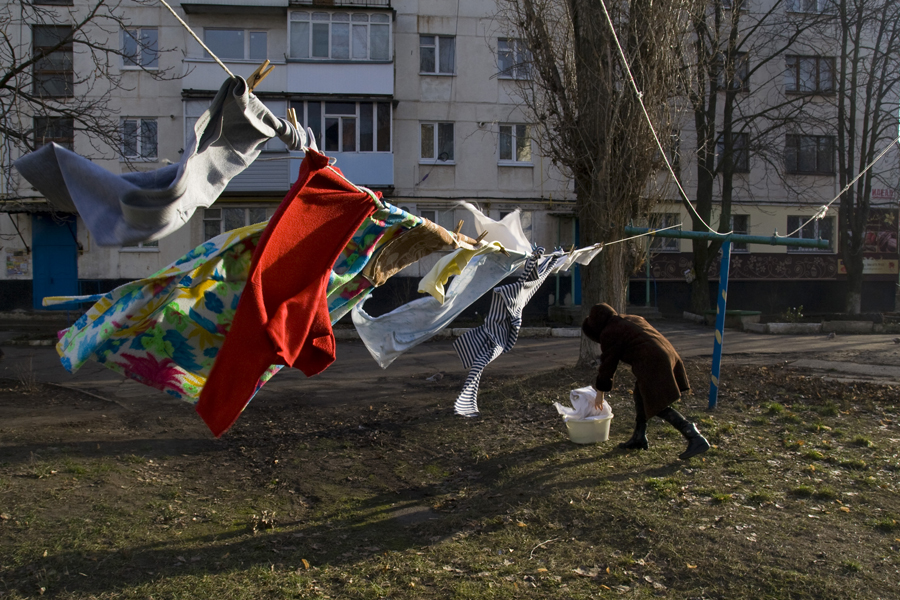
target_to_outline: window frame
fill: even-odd
[[[750,215],[745,213],[732,213],[730,219],[730,228],[733,233],[740,235],[750,235],[751,225]],[[732,242],[732,252],[738,252],[745,253],[749,252],[748,244],[745,242]],[[740,231],[735,227],[735,218],[742,218],[746,220],[745,226]]]
[[[201,220],[201,232],[202,244],[217,236],[240,227],[243,227],[262,222],[271,218],[277,209],[277,203],[260,203],[258,204],[214,204],[213,206],[203,209]],[[244,211],[243,219],[244,224],[232,229],[225,229],[225,210],[240,210]],[[261,210],[265,211],[265,219],[261,220],[253,221],[250,212],[252,210]],[[219,231],[213,235],[208,235],[207,224],[219,223]],[[218,217],[211,215],[218,210]]]
[[[750,141],[748,132],[732,132],[733,144],[733,164],[734,168],[733,173],[750,173]],[[717,171],[721,172],[720,166],[724,152],[724,133],[719,133],[716,143],[716,167]]]
[[[650,243],[650,252],[667,253],[680,253],[680,249],[679,238],[668,238],[652,236]],[[683,221],[680,213],[654,213],[650,213],[650,227],[657,230],[667,228]]]
[[[787,55],[785,58],[786,62],[785,69],[785,93],[789,94],[804,95],[833,95],[835,92],[834,82],[835,72],[835,57],[828,56],[806,55]],[[799,89],[802,80],[800,75],[801,61],[811,59],[815,61],[815,88],[811,90],[805,90]],[[831,81],[829,89],[821,88],[821,75],[822,71],[821,64],[830,64]],[[789,86],[788,77],[793,76],[793,90]],[[788,64],[790,60],[795,60],[796,64],[792,66]]]
[[[326,100],[301,100],[291,101],[290,106],[295,109],[298,120],[303,126],[312,128],[319,148],[327,152],[362,154],[391,154],[393,146],[393,109],[391,102],[380,99],[363,100],[334,98]],[[325,145],[326,125],[326,118],[336,118],[340,119],[338,138],[340,150],[328,150]],[[345,118],[356,118],[355,150],[344,151],[343,122]],[[363,113],[364,107],[372,109],[372,150],[363,150]],[[328,112],[328,104],[355,104],[355,114]],[[319,121],[317,125],[310,122],[310,113],[309,108],[311,104],[319,105],[318,115]],[[387,116],[387,128],[379,127],[379,118]]]
[[[31,26],[32,39],[31,44],[32,56],[36,56],[39,52],[55,47],[56,43],[45,46],[37,46],[35,42],[37,37],[36,31],[40,29],[49,30],[68,30],[68,34],[63,37],[57,37],[58,41],[66,39],[67,41],[54,50],[35,60],[32,66],[32,92],[37,96],[52,98],[74,98],[74,28],[70,25],[57,25],[35,24]],[[60,76],[65,90],[63,94],[49,94],[45,93],[44,83]],[[62,61],[67,68],[41,68],[43,61],[50,62],[52,58]]]
[[[517,38],[511,38],[499,37],[497,44],[497,57],[498,79],[513,80],[532,80],[531,65],[533,61],[531,51],[523,39]],[[508,68],[503,68],[502,63],[501,53],[509,53],[509,57],[513,61]],[[501,50],[501,44],[506,43],[509,47],[505,50]]]
[[[138,242],[132,245],[122,246],[119,248],[119,252],[128,253],[156,253],[160,252],[159,245],[159,240],[155,240],[148,242]]]
[[[39,148],[49,143],[54,142],[61,146],[70,150],[74,151],[74,119],[67,117],[56,117],[35,115],[32,119],[33,130],[32,131],[32,139],[35,149]],[[39,145],[37,134],[42,128],[45,132],[50,129],[49,125],[52,123],[61,123],[65,127],[65,121],[68,121],[68,129],[71,135],[54,137],[42,136],[42,141]],[[40,128],[38,122],[38,120],[46,122],[47,127]]]
[[[288,61],[333,62],[363,62],[388,63],[393,61],[393,34],[390,14],[378,11],[339,10],[320,10],[327,7],[312,6],[305,10],[289,10],[287,17],[288,23],[286,56]],[[313,19],[314,14],[328,14],[328,36],[327,40],[328,56],[314,56],[315,48],[315,34],[313,26],[317,21],[321,24],[327,22],[322,19]],[[334,57],[334,25],[336,24],[348,24],[348,57]],[[294,27],[300,23],[308,23],[306,56],[294,56]],[[374,42],[373,26],[379,30],[383,28],[387,35],[386,57],[382,58],[372,58]],[[354,57],[354,28],[366,26],[366,58]],[[334,21],[334,14],[349,16],[346,21]],[[354,21],[354,16],[366,15],[366,21],[358,20]],[[294,18],[294,15],[308,14],[309,19]],[[373,22],[372,16],[378,16],[379,20]],[[381,17],[387,17],[384,22]]]
[[[203,27],[203,34],[204,43],[212,49],[212,46],[207,39],[207,32],[212,31],[230,31],[241,32],[243,36],[242,58],[230,57],[225,53],[216,51],[217,56],[225,62],[241,62],[243,61],[257,63],[265,60],[269,58],[268,35],[269,29],[230,27]],[[253,57],[251,51],[251,38],[253,34],[259,34],[261,33],[266,35],[266,49],[265,56],[261,57]],[[203,52],[203,57],[208,60],[213,60],[212,56],[204,49]]]
[[[419,75],[449,76],[456,76],[456,36],[451,36],[435,34],[429,34],[419,33]],[[441,70],[441,45],[449,43],[445,40],[449,40],[452,44],[451,65],[451,71],[446,71]],[[429,71],[425,70],[422,65],[423,57],[423,48],[433,48],[434,52],[434,71]],[[423,44],[423,38],[433,38],[433,44],[429,46]]]
[[[813,220],[803,228],[812,227],[813,231],[814,237],[803,236],[804,230],[802,230],[788,236],[793,239],[809,239],[814,240],[819,239],[820,232],[822,228],[823,224],[827,222],[831,237],[822,236],[821,239],[829,241],[829,248],[825,249],[797,247],[793,246],[787,246],[787,252],[794,253],[805,253],[834,254],[836,246],[834,236],[836,230],[835,225],[835,217],[830,215],[818,220]],[[787,231],[792,232],[800,226],[800,224],[810,219],[813,215],[788,215],[787,220]],[[793,223],[792,219],[797,219]]]
[[[534,167],[533,156],[534,158],[531,132],[532,126],[526,123],[501,123],[498,127],[498,166]],[[528,160],[519,160],[518,155],[519,146],[518,142],[520,138],[519,131],[519,127],[524,127],[528,146]],[[510,158],[503,158],[503,144],[504,128],[509,128],[510,144]]]
[[[734,57],[734,61],[735,71],[734,76],[735,80],[731,88],[726,88],[725,81],[724,54],[720,55],[718,59],[717,91],[727,91],[750,92],[749,82],[750,72],[749,52],[735,52]]]
[[[121,117],[120,124],[122,137],[121,156],[120,160],[134,162],[159,162],[159,119],[156,117]],[[144,122],[154,122],[156,135],[154,147],[154,154],[151,156],[146,156],[142,153],[145,140],[144,135]],[[131,155],[127,154],[126,145],[126,137],[125,128],[127,122],[136,122],[136,147],[137,151],[136,155]]]
[[[815,135],[793,134],[786,134],[785,139],[784,156],[783,154],[785,173],[793,175],[832,176],[836,175],[835,164],[835,135]],[[816,169],[812,170],[801,170],[801,154],[804,139],[809,140],[815,140],[816,144]],[[822,150],[818,144],[823,140],[828,140],[830,146],[827,150],[830,164],[830,168],[826,170],[819,169],[819,157]],[[789,160],[788,153],[790,149],[796,152],[796,167],[792,169],[789,165]],[[796,139],[796,148],[791,148],[791,142]]]
[[[159,45],[159,27],[130,27],[122,29],[122,63],[121,68],[124,70],[159,70],[159,60],[160,56]],[[153,46],[145,46],[142,40],[144,31],[154,31],[156,34],[156,39]],[[130,57],[127,53],[126,45],[128,37],[135,43],[135,55]],[[150,65],[144,64],[144,50],[148,48],[155,54]],[[132,31],[138,33],[133,36]]]
[[[791,14],[806,15],[835,14],[834,5],[828,0],[788,0],[786,8],[786,12]],[[814,10],[809,10],[809,8],[798,6],[802,3],[811,1],[816,5]]]
[[[419,121],[419,164],[444,165],[455,165],[455,122],[445,121]],[[448,124],[450,126],[451,140],[450,156],[445,160],[441,160],[440,157],[445,152],[440,152],[440,133],[443,125],[446,133]],[[428,126],[433,126],[432,145],[433,157],[422,157],[423,143],[423,128]]]

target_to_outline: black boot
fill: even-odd
[[[710,448],[710,444],[699,432],[694,424],[690,422],[674,409],[668,407],[657,414],[672,425],[688,440],[688,446],[686,450],[679,455],[679,459],[686,460],[694,456],[704,453]]]
[[[624,449],[636,449],[645,450],[649,448],[649,444],[646,435],[646,430],[647,426],[646,422],[636,424],[632,437],[628,441],[618,444],[618,447]]]

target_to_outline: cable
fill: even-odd
[[[190,34],[210,55],[226,72],[233,79],[234,75],[228,68],[205,44],[179,15],[174,10],[165,0],[160,0],[160,1],[184,27]]]
[[[703,224],[713,234],[724,236],[733,232],[720,233],[710,227],[700,216],[696,211],[673,169],[663,147],[643,101],[643,94],[638,87],[620,42],[618,36],[604,0],[600,0],[603,11],[618,49],[621,60],[626,71],[630,82],[635,92],[643,113],[653,135],[654,139],[668,170],[686,203],[693,218]]]
[[[896,144],[900,141],[900,137],[894,139],[855,177],[828,203],[820,207],[814,215],[792,232],[786,235],[781,235],[775,234],[775,237],[788,238],[801,231],[807,225],[815,220],[819,220],[825,217],[830,206],[836,201],[851,187],[876,163]]]
[[[629,237],[610,242],[605,243],[606,246],[615,244],[647,236],[654,235],[659,232],[675,228],[681,228],[683,224],[680,223],[675,225],[663,228],[650,230],[644,233]],[[718,234],[721,235],[728,235],[726,234]]]

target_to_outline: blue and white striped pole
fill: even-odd
[[[712,363],[712,369],[710,381],[709,402],[709,409],[716,408],[723,346],[723,340],[726,312],[728,280],[730,265],[731,240],[725,240],[721,248],[722,254],[721,261],[719,286],[717,298],[717,306],[714,349]]]

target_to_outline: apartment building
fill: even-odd
[[[266,59],[276,68],[254,91],[280,117],[293,107],[301,122],[313,130],[318,145],[353,182],[381,192],[393,203],[451,229],[469,214],[455,205],[461,200],[473,202],[494,219],[520,208],[525,231],[537,245],[566,247],[579,242],[572,184],[541,155],[533,139],[535,128],[516,100],[519,82],[530,77],[527,49],[501,25],[495,3],[424,0],[183,0],[169,3],[222,62],[234,73],[246,77]],[[254,164],[233,180],[213,206],[198,211],[186,227],[157,242],[122,248],[97,247],[78,216],[51,214],[45,201],[9,167],[17,153],[1,142],[3,181],[0,228],[7,269],[0,272],[0,310],[39,307],[44,296],[98,292],[152,273],[218,233],[269,218],[296,177],[303,156],[272,139]],[[33,116],[34,139],[59,142],[114,172],[155,169],[180,158],[187,132],[211,101],[227,74],[164,7],[125,1],[119,8],[126,23],[115,32],[109,27],[88,27],[86,35],[122,49],[123,56],[112,56],[110,70],[123,84],[110,93],[109,109],[121,125],[123,159],[68,120]],[[732,229],[753,235],[785,234],[797,228],[839,192],[835,166],[835,135],[824,118],[815,129],[784,130],[771,144],[782,156],[777,160],[750,151],[751,138],[738,136]],[[837,311],[842,274],[836,243],[841,230],[835,204],[823,220],[812,222],[794,235],[832,240],[829,251],[812,251],[770,246],[735,246],[732,260],[730,307],[772,312],[813,301]],[[879,166],[879,187],[872,189],[872,240],[864,310],[892,309],[897,278],[898,156],[895,148]],[[817,96],[809,106],[828,114],[835,56],[797,50],[742,79],[742,95],[761,104],[794,94]],[[652,242],[650,269],[631,278],[631,300],[634,305],[652,304],[674,314],[689,307],[690,242],[658,238]],[[36,65],[27,84],[63,102],[105,92],[90,76],[97,64],[75,44],[58,47],[52,60]],[[10,28],[23,51],[34,51],[52,43],[95,3],[90,0],[33,0],[47,18]],[[437,260],[435,256],[405,270],[374,296],[370,308],[394,306],[416,295],[414,282]],[[547,285],[531,310],[581,302],[576,277],[564,276]],[[695,184],[692,122],[687,114],[679,128],[679,175],[691,198]],[[654,227],[689,221],[673,188],[650,221]],[[785,12],[816,11],[817,7],[790,4]],[[153,78],[154,71],[173,73],[173,77]],[[469,219],[461,231],[475,235]]]
[[[266,59],[275,69],[254,92],[279,117],[292,107],[303,125],[313,129],[317,144],[353,182],[383,193],[390,202],[452,229],[469,214],[456,206],[462,200],[473,202],[494,219],[520,208],[525,231],[535,243],[550,247],[575,243],[572,186],[539,154],[531,139],[531,126],[515,100],[516,79],[527,76],[522,49],[497,26],[493,4],[404,0],[255,0],[184,0],[170,3],[208,47],[233,73],[246,77]],[[257,161],[232,181],[212,207],[197,212],[188,226],[157,242],[122,248],[97,247],[77,216],[62,220],[13,172],[14,189],[3,206],[9,215],[0,225],[6,243],[7,269],[0,276],[0,309],[38,307],[45,295],[89,293],[150,274],[220,232],[269,218],[293,182],[303,157],[276,139],[269,142]],[[126,160],[104,157],[83,133],[72,130],[70,124],[35,122],[44,139],[57,141],[116,173],[131,168],[151,170],[178,159],[188,132],[228,75],[164,7],[124,2],[121,8],[130,26],[117,34],[127,55],[115,67],[125,83],[112,100],[121,122]],[[400,274],[380,295],[386,304],[416,294],[411,281],[425,273],[437,256]],[[94,3],[87,0],[43,0],[58,20],[52,27],[65,27]],[[75,46],[64,49],[75,81],[92,68]],[[21,45],[39,49],[47,23],[21,27]],[[34,77],[57,78],[60,98],[89,92],[64,86],[73,76],[36,73]],[[177,69],[181,77],[156,81],[146,69]],[[561,287],[569,302],[576,293],[569,277]],[[461,231],[476,235],[471,217]]]

